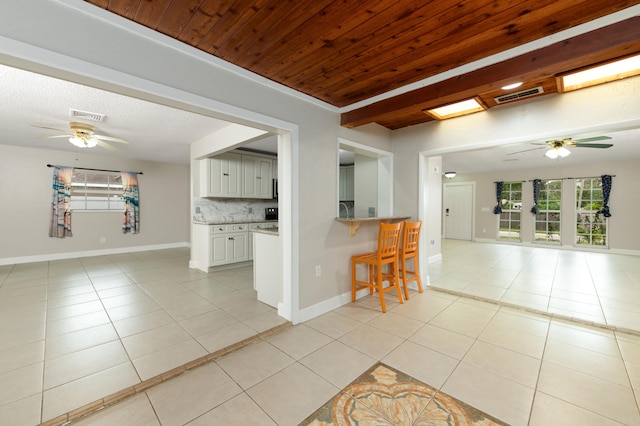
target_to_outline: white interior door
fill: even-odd
[[[449,239],[468,240],[472,240],[473,220],[473,203],[474,187],[473,183],[461,183],[459,184],[445,184],[444,201],[445,238]]]

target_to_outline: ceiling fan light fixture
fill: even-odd
[[[486,110],[488,108],[477,98],[472,98],[454,103],[445,105],[435,108],[424,110],[423,112],[431,116],[436,119],[441,120],[447,119],[482,111]]]
[[[566,157],[571,154],[571,151],[564,147],[565,146],[561,146],[559,147],[553,147],[546,151],[545,156],[551,159],[557,159],[558,157],[562,158]]]
[[[619,60],[594,67],[584,68],[575,72],[559,75],[557,78],[558,88],[560,92],[567,92],[608,82],[640,74],[640,55],[636,55]]]
[[[84,139],[81,138],[76,136],[77,137],[73,137],[69,138],[69,142],[73,144],[75,146],[80,148],[84,148],[88,145],[86,145]]]
[[[455,177],[456,176],[456,172],[454,171],[447,171],[449,172],[444,172],[444,176],[449,179],[451,179]]]

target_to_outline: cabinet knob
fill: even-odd
[[[234,240],[234,238],[232,237],[228,237],[229,240]]]
[[[223,173],[223,176],[229,176],[229,174],[227,173]]]

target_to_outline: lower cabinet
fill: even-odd
[[[249,260],[253,260],[253,244],[254,240],[253,235],[253,230],[258,229],[269,229],[274,227],[274,222],[260,222],[256,223],[249,224],[248,245],[249,248],[248,251]]]
[[[213,225],[210,227],[209,244],[209,266],[216,266],[249,260],[249,252],[248,229],[247,224],[235,224],[231,225]]]

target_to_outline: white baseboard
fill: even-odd
[[[328,299],[306,308],[300,309],[299,314],[299,322],[301,323],[309,320],[324,314],[344,305],[351,303],[351,291],[349,291],[329,299]],[[369,291],[366,289],[362,289],[356,293],[356,299],[369,295]]]
[[[8,258],[0,258],[0,265],[4,265],[19,264],[37,262],[61,260],[77,258],[118,254],[176,248],[190,247],[189,242],[183,242],[179,243],[160,244],[141,246],[127,247],[76,252],[55,253],[39,255]]]
[[[527,247],[542,248],[575,251],[612,254],[631,255],[640,256],[640,250],[622,249],[599,247],[565,245],[557,245],[540,243],[524,242],[518,242],[502,241],[493,239],[477,238],[473,242],[482,243],[488,243],[508,245]]]
[[[299,313],[299,322],[301,323],[309,320],[329,312],[344,305],[351,303],[351,291],[349,291],[311,306],[300,310]],[[367,288],[359,290],[356,294],[356,299],[370,295]],[[416,291],[418,290],[416,282],[409,283],[409,288]],[[430,286],[429,278],[427,275],[426,286]],[[424,288],[425,281],[423,277],[422,283]]]

